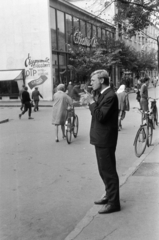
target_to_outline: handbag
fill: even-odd
[[[34,107],[33,101],[31,101],[31,107]]]

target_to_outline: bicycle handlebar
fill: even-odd
[[[159,99],[159,98],[155,98],[149,97],[148,100],[151,99],[155,100],[155,101]]]
[[[133,109],[138,109],[140,112],[141,113],[145,112],[143,113],[148,114],[150,115],[152,113],[149,111],[142,111],[144,110],[137,108],[139,107],[133,107]]]

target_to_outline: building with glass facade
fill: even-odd
[[[1,54],[0,63],[0,100],[15,99],[19,97],[19,90],[24,82],[30,93],[33,91],[35,86],[37,86],[42,95],[44,100],[52,100],[54,90],[54,86],[61,82],[66,83],[74,79],[74,70],[69,67],[69,50],[72,45],[77,47],[81,46],[86,47],[88,50],[92,47],[96,47],[97,38],[104,38],[107,36],[114,38],[115,36],[115,28],[114,26],[75,6],[64,0],[24,0],[16,1],[8,0],[6,1],[0,1],[0,7],[1,11],[0,20],[0,30],[1,34],[0,43],[0,50]]]
[[[85,11],[71,4],[66,1],[50,1],[50,13],[51,21],[50,19],[51,33],[52,60],[53,70],[53,81],[56,86],[59,81],[67,84],[69,80],[74,81],[79,81],[75,77],[73,69],[68,69],[69,61],[69,54],[70,48],[74,46],[78,47],[81,46],[87,48],[88,50],[93,47],[96,47],[96,43],[98,38],[105,39],[107,36],[113,38],[115,37],[115,29],[113,25],[109,24],[104,21]]]

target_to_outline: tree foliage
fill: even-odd
[[[113,65],[117,65],[121,67],[122,68],[130,70],[130,71],[138,73],[139,72],[147,69],[151,70],[156,68],[156,66],[155,53],[153,52],[148,53],[144,52],[138,52],[133,48],[131,46],[127,46],[124,42],[116,41],[112,39],[108,39],[104,40],[98,40],[98,47],[87,50],[89,49],[82,47],[75,47],[70,49],[70,51],[69,64],[74,66],[78,74],[84,76],[88,76],[94,71],[100,69],[105,69],[111,72],[111,68]]]
[[[131,36],[135,35],[136,33],[137,32],[142,30],[152,23],[158,25],[159,23],[159,0],[116,0],[117,4],[118,12],[115,17],[115,21],[116,21],[123,24],[125,28],[125,31]]]

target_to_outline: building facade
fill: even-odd
[[[145,29],[134,36],[135,37],[129,38],[124,32],[121,24],[116,25],[116,40],[120,40],[125,42],[125,43],[133,48],[137,51],[142,52],[149,52],[153,51],[156,55],[156,63],[158,62],[158,58],[157,53],[158,49],[157,42],[157,38],[159,35],[159,30],[156,26],[152,24],[148,26],[149,27]],[[114,1],[104,1],[100,0],[96,1],[92,0],[84,0],[86,1],[80,0],[66,0],[77,6],[79,6],[83,9],[85,9],[90,12],[97,16],[100,16],[100,18],[105,19],[109,22],[114,24],[114,17],[118,10],[116,6],[116,2]],[[155,77],[158,73],[156,68],[154,71],[147,71],[147,73],[145,73],[151,77]],[[120,69],[116,67],[116,78],[120,78]]]
[[[62,82],[67,84],[69,80],[73,80],[73,70],[68,66],[69,60],[69,50],[71,46],[82,46],[87,48],[96,47],[97,38],[103,38],[107,36],[114,38],[115,36],[115,30],[114,26],[77,7],[64,0],[22,0],[18,1],[6,0],[2,0],[0,3],[1,14],[0,15],[0,33],[1,31],[0,46],[1,55],[0,62],[0,100],[13,99],[18,98],[19,90],[24,82],[31,94],[35,86],[38,86],[39,90],[43,96],[43,100],[52,100],[54,86]]]

